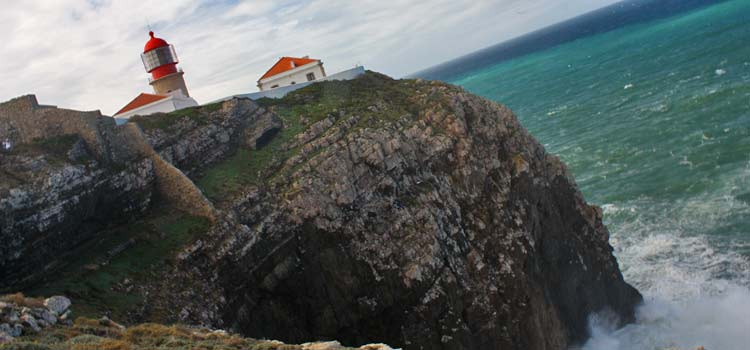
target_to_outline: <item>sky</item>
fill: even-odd
[[[330,74],[358,65],[398,78],[449,60],[616,2],[617,0],[302,0],[143,0],[0,0],[3,9],[0,16],[0,102],[26,94],[36,94],[40,103],[79,110],[100,110],[107,115],[113,114],[141,92],[152,92],[139,55],[148,39],[149,24],[156,34],[175,46],[191,96],[202,104],[230,95],[257,91],[256,81],[281,56],[308,56],[323,60],[326,72]]]

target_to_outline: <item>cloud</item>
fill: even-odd
[[[23,0],[4,3],[0,18],[0,39],[4,44],[0,52],[0,100],[5,100],[27,93],[35,93],[42,103],[84,110],[100,109],[106,114],[112,114],[140,92],[150,92],[139,55],[148,37],[148,22],[158,35],[175,45],[191,94],[201,103],[233,94],[255,91],[256,80],[280,56],[308,55],[324,60],[328,72],[335,72],[358,64],[397,77],[405,75],[611,3],[616,0],[429,0],[363,0],[355,1],[333,0],[226,0],[220,1],[196,0],[142,1],[106,0]]]

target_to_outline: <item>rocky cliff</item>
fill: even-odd
[[[25,96],[0,105],[0,139],[10,143],[12,149],[0,151],[0,290],[19,288],[62,265],[72,249],[92,239],[104,228],[123,223],[142,214],[151,206],[154,185],[153,163],[124,147],[112,118],[103,117],[97,112],[79,112],[38,105],[34,96]]]
[[[162,263],[148,275],[118,274],[110,289],[140,296],[138,303],[125,305],[133,319],[183,322],[232,329],[248,336],[278,339],[290,342],[336,339],[348,344],[384,342],[408,349],[563,349],[587,338],[587,318],[598,311],[616,315],[621,323],[631,321],[640,293],[624,282],[612,252],[600,209],[585,202],[565,166],[530,136],[509,109],[441,83],[409,80],[397,81],[371,72],[355,81],[318,83],[277,100],[236,100],[200,109],[134,119],[155,151],[190,178],[215,209],[214,223],[181,242],[166,265]]]

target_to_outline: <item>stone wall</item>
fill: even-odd
[[[0,105],[0,140],[9,139],[12,144],[27,143],[42,139],[69,134],[77,134],[84,139],[88,148],[94,152],[94,156],[99,160],[108,163],[112,161],[123,161],[130,158],[131,154],[112,142],[116,137],[116,125],[113,118],[102,116],[99,111],[92,111],[84,112],[39,105],[35,95],[26,95],[9,101]]]
[[[192,215],[204,217],[215,222],[215,210],[212,204],[186,175],[180,170],[173,165],[162,158],[151,146],[147,141],[142,131],[136,124],[129,123],[122,126],[122,131],[128,141],[129,146],[153,162],[156,179],[156,190],[161,197],[175,207]]]

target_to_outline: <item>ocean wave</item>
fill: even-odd
[[[734,237],[722,227],[741,218],[750,216],[750,204],[746,199],[747,178],[745,168],[724,175],[721,187],[690,198],[675,200],[647,198],[602,205],[607,224],[612,232],[611,240],[626,280],[638,288],[644,294],[645,302],[638,308],[636,322],[621,329],[612,326],[616,323],[608,313],[590,316],[591,337],[583,347],[584,350],[693,350],[702,347],[708,350],[746,350],[750,341],[750,259],[747,253],[750,245],[746,232],[738,232]],[[739,225],[739,231],[746,230],[747,225]],[[714,235],[717,230],[725,234]]]
[[[584,345],[583,350],[646,350],[651,349],[690,350],[703,348],[709,350],[746,350],[750,341],[750,289],[733,285],[720,295],[712,295],[683,302],[661,299],[648,300],[637,310],[637,322],[615,331],[610,318],[597,315],[591,317],[590,322],[591,339]]]
[[[626,279],[650,297],[672,300],[684,300],[710,294],[721,294],[730,285],[725,279],[733,280],[733,284],[750,287],[750,258],[740,253],[738,248],[750,243],[750,241],[733,241],[727,236],[710,234],[736,218],[750,216],[750,205],[741,192],[747,179],[740,173],[735,173],[732,181],[725,182],[725,187],[712,193],[688,199],[672,201],[662,201],[646,198],[623,203],[603,204],[605,221],[612,231],[611,241]]]

